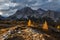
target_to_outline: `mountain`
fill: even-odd
[[[60,16],[59,17],[60,13],[60,12],[50,10],[46,11],[46,12],[43,16],[43,17],[47,17],[51,18],[55,21],[59,20]]]
[[[28,16],[37,18],[42,17],[47,17],[45,16],[52,18],[54,20],[58,20],[60,16],[59,17],[60,13],[60,12],[50,10],[46,11],[40,8],[37,10],[33,10],[29,7],[25,7],[20,10],[17,10],[16,13],[8,17],[8,18],[16,20],[14,19],[18,19],[23,18],[28,19],[30,17]]]
[[[38,10],[32,10],[30,7],[24,7],[24,8],[22,8],[21,10],[17,10],[17,12],[14,14],[10,16],[9,16],[9,18],[14,18],[14,17],[20,19],[20,18],[28,18],[28,16],[33,17],[34,16],[35,18],[37,18],[41,16],[41,13],[46,12],[41,9],[39,11]],[[39,12],[40,11],[40,12]]]
[[[41,17],[45,14],[46,14],[46,11],[40,8],[37,10],[37,13],[38,11]]]
[[[6,18],[0,15],[0,20],[4,20]]]

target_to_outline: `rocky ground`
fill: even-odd
[[[9,37],[4,40],[58,40],[56,38],[43,32],[41,31],[37,32],[39,31],[31,28],[19,29],[21,28],[17,28],[14,30],[15,32],[14,31],[11,35],[7,36]]]

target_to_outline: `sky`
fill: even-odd
[[[59,11],[60,9],[60,0],[0,0],[0,15],[8,17],[9,16],[14,14],[17,10],[22,8],[25,7],[30,7],[35,10],[38,10],[36,9],[41,8],[47,10],[54,10]]]

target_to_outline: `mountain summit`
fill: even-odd
[[[10,16],[9,17],[9,18],[16,19],[24,18],[28,19],[28,16],[37,18],[41,17],[45,17],[45,16],[49,17],[53,19],[58,19],[60,14],[60,12],[53,11],[51,10],[46,11],[40,8],[37,10],[33,10],[29,7],[25,7],[20,10],[16,10],[18,11],[14,14]]]
[[[18,18],[22,18],[20,17],[24,18],[28,18],[28,16],[33,17],[31,16],[37,17],[41,16],[40,15],[38,11],[37,10],[33,10],[29,7],[25,7],[20,10],[16,10],[18,11],[13,15],[10,16],[10,18],[14,17]]]

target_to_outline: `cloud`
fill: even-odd
[[[7,17],[14,14],[17,10],[18,9],[15,9],[11,10],[13,9],[6,11],[0,11],[0,15]]]
[[[54,9],[55,10],[54,8],[58,9],[57,8],[60,8],[60,7],[57,7],[57,6],[60,6],[60,0],[0,0],[0,11],[1,11],[1,15],[3,15],[3,16],[8,16],[14,14],[17,11],[17,9],[20,9],[26,6],[28,6],[34,9],[43,8],[43,9],[48,9],[49,8],[49,9]],[[50,8],[49,7],[50,7]],[[54,7],[54,8],[53,7]]]
[[[0,11],[0,15],[3,15],[2,11],[1,13]]]
[[[9,9],[9,7],[3,4],[4,5],[0,5],[0,10],[5,10]]]
[[[48,2],[52,2],[52,0],[48,0]]]
[[[0,0],[0,15],[4,16],[8,16],[11,15],[16,12],[17,9],[11,9],[17,6],[19,5],[16,3],[14,3],[9,0]]]

